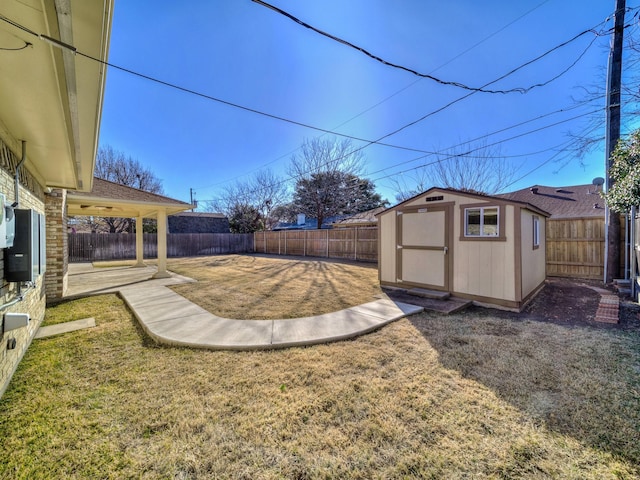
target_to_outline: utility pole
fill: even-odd
[[[625,0],[616,0],[614,28],[609,59],[607,82],[607,107],[606,130],[606,188],[608,192],[612,186],[612,179],[609,174],[612,164],[612,153],[616,146],[620,137],[622,56],[625,12]],[[605,270],[605,283],[610,283],[615,278],[620,278],[620,215],[607,209],[607,232]]]
[[[194,199],[196,192],[192,189],[194,188],[190,188],[190,203],[192,206],[191,210],[193,213],[194,209],[193,206],[195,205],[194,203]]]

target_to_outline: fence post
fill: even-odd
[[[287,245],[288,233],[286,230],[284,236],[285,236],[284,243],[284,255],[287,255]]]
[[[356,225],[354,233],[354,260],[357,261],[357,257],[358,239],[358,228]]]
[[[307,257],[306,256],[306,250],[307,234],[307,230],[303,230],[303,256]]]
[[[281,255],[281,237],[282,231],[279,231],[278,234],[278,255]]]
[[[329,258],[329,231],[330,230],[326,229],[326,236],[325,234],[326,240],[326,257]]]

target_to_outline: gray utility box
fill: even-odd
[[[6,249],[4,255],[5,263],[4,268],[5,280],[9,282],[25,282],[34,281],[38,275],[43,274],[45,269],[44,246],[45,236],[43,216],[30,209],[15,209],[15,235],[13,247]]]

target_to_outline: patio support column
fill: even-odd
[[[143,218],[140,214],[136,219],[136,262],[135,267],[144,267],[144,252],[143,233]]]
[[[167,278],[171,275],[166,271],[167,249],[167,213],[165,209],[159,209],[157,217],[157,249],[158,271],[152,278]]]

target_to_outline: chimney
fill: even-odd
[[[531,187],[530,190],[534,195],[538,193],[538,187]]]
[[[305,214],[298,214],[297,217],[297,225],[305,225],[306,221],[306,217]]]

